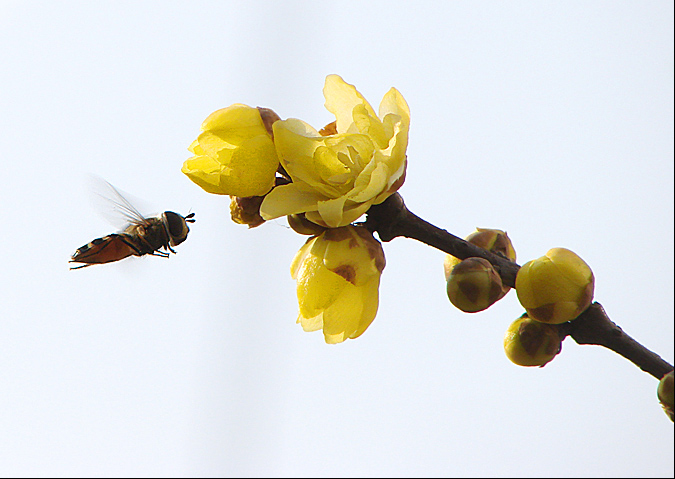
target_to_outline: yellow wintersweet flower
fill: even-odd
[[[386,93],[380,105],[378,114],[357,90],[337,75],[329,75],[326,79],[324,90],[326,108],[335,115],[337,121],[320,132],[301,120],[291,119],[276,122],[273,126],[275,145],[281,164],[292,179],[292,183],[274,188],[266,197],[261,206],[261,214],[264,219],[270,219],[304,212],[307,219],[322,226],[334,228],[350,224],[364,214],[372,205],[381,203],[404,183],[406,167],[406,153],[410,116],[408,105],[400,93],[393,88]]]
[[[275,182],[275,173],[279,164],[271,134],[265,126],[259,109],[240,104],[235,104],[217,111],[208,116],[201,126],[202,133],[188,148],[195,156],[185,161],[182,170],[190,179],[209,193],[229,195],[239,197],[262,196],[271,190]]]
[[[546,323],[557,324],[573,320],[585,310],[591,303],[594,292],[594,276],[590,268],[580,257],[570,250],[562,248],[553,248],[547,252],[545,256],[526,263],[519,271],[516,278],[516,290],[519,301],[532,319]]]
[[[297,293],[299,304],[299,314],[297,322],[307,331],[323,330],[326,343],[333,344],[342,342],[349,338],[356,338],[364,332],[374,319],[378,308],[378,290],[381,273],[385,266],[385,259],[381,245],[365,227],[347,226],[326,230],[320,235],[310,238],[296,255],[291,266],[291,275],[297,282]]]

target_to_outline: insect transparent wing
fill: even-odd
[[[121,230],[130,224],[140,224],[147,225],[147,221],[146,216],[141,213],[128,198],[132,196],[121,192],[111,184],[100,177],[92,176],[90,179],[91,187],[90,189],[93,203],[100,214],[110,223],[115,227]],[[139,204],[137,199],[133,198],[134,203]]]

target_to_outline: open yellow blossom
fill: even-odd
[[[208,116],[201,126],[202,132],[197,139],[188,148],[195,156],[185,161],[182,170],[190,179],[209,193],[229,195],[239,197],[262,196],[269,192],[274,185],[276,171],[279,164],[271,134],[265,126],[259,109],[240,104],[235,104],[217,111]]]
[[[381,203],[404,183],[406,167],[406,153],[410,116],[408,105],[400,93],[393,88],[386,93],[380,105],[378,114],[357,90],[337,75],[328,75],[324,89],[325,107],[336,116],[336,122],[320,132],[301,120],[291,119],[276,122],[273,126],[275,146],[282,165],[291,178],[292,183],[274,188],[266,197],[261,206],[261,215],[265,220],[293,214],[305,213],[307,219],[320,225],[333,228],[348,225],[364,214],[372,205]]]
[[[359,337],[374,320],[378,307],[378,290],[381,273],[385,266],[385,259],[381,245],[365,227],[348,226],[326,230],[320,235],[310,238],[295,256],[291,268],[291,276],[297,280],[297,293],[299,304],[299,314],[297,322],[307,331],[323,330],[326,343],[333,344],[342,342],[347,339]]]
[[[520,268],[516,278],[516,290],[519,301],[531,318],[545,323],[558,324],[572,320],[582,313],[591,303],[594,292],[594,276],[589,266],[575,253],[565,248],[553,248],[547,252],[545,256],[528,262]]]

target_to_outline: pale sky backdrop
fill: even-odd
[[[0,330],[0,475],[5,476],[429,476],[673,476],[673,426],[656,401],[656,380],[611,351],[566,340],[561,355],[543,369],[515,367],[503,354],[504,330],[523,312],[513,292],[485,313],[463,314],[446,300],[441,252],[411,240],[398,239],[384,245],[387,262],[380,288],[380,307],[376,320],[361,338],[329,347],[320,333],[304,333],[296,323],[297,305],[289,264],[304,240],[279,220],[250,231],[229,221],[229,199],[204,193],[179,171],[203,119],[213,111],[237,102],[273,108],[282,118],[297,117],[319,127],[333,120],[322,104],[324,76],[337,72],[376,105],[392,85],[401,91],[412,110],[407,181],[400,191],[413,212],[462,237],[478,226],[505,229],[514,242],[520,265],[556,246],[575,250],[596,274],[596,298],[629,335],[673,362],[673,3],[669,1],[562,1],[516,2],[300,2],[296,1],[242,2],[0,2],[0,198],[4,219]],[[170,258],[132,258],[119,263],[69,272],[67,260],[77,247],[115,230],[91,207],[86,179],[93,173],[148,202],[157,211],[197,212],[191,234]]]

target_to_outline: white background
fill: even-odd
[[[656,402],[656,380],[611,351],[566,340],[561,355],[543,369],[518,367],[507,361],[502,348],[503,332],[522,311],[513,292],[485,313],[462,314],[446,300],[441,253],[411,240],[398,239],[384,245],[387,258],[377,319],[360,339],[329,347],[320,333],[304,333],[296,323],[297,304],[288,266],[304,240],[279,220],[250,231],[229,221],[229,199],[205,193],[179,172],[204,117],[235,102],[274,108],[281,117],[298,117],[319,128],[332,120],[322,103],[324,76],[338,72],[376,106],[391,85],[401,90],[412,111],[407,182],[400,191],[411,211],[462,237],[478,226],[507,229],[522,264],[556,246],[571,248],[593,267],[596,277],[596,298],[628,334],[673,362],[673,6],[671,1],[583,1],[512,2],[0,2],[0,202],[3,218],[0,304],[0,476],[256,476],[673,476],[673,426]],[[189,238],[169,260],[149,257],[69,272],[67,261],[77,247],[115,230],[92,210],[86,184],[94,173],[162,210],[197,213]]]

